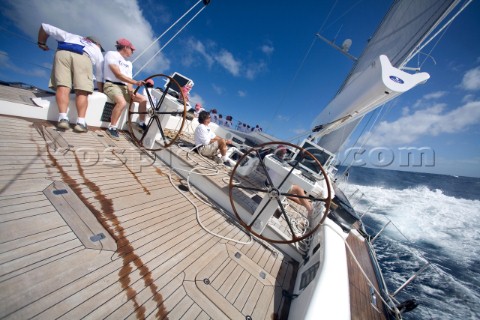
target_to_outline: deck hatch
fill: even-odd
[[[116,251],[117,247],[115,240],[112,237],[104,228],[84,202],[78,197],[68,185],[61,181],[55,181],[42,191],[48,200],[49,199],[51,203],[58,213],[85,247],[89,249]]]

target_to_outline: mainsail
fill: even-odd
[[[394,68],[404,69],[406,65],[419,51],[424,43],[428,41],[434,32],[439,30],[446,19],[463,0],[395,0],[362,54],[355,64],[334,98],[317,117],[312,124],[314,135],[318,144],[332,152],[337,153],[361,120],[365,114],[372,111],[403,92],[394,95],[379,91],[377,97],[371,97],[367,105],[360,105],[365,101],[357,101],[355,106],[349,102],[353,100],[351,94],[362,90],[361,85],[365,88],[370,85],[366,81],[373,80],[365,76],[378,62],[380,56],[384,54]],[[462,8],[469,4],[469,0]],[[423,82],[429,78],[427,76]]]

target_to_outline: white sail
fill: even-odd
[[[364,104],[358,99],[352,99],[352,94],[360,92],[362,87],[369,87],[371,84],[361,82],[372,80],[370,75],[372,67],[381,55],[385,55],[394,68],[403,68],[412,57],[416,55],[418,49],[439,26],[461,1],[457,0],[396,0],[391,7],[377,30],[334,98],[317,117],[312,124],[319,144],[336,153],[348,138],[364,115],[385,103],[388,99],[383,92],[379,91],[377,96],[372,96],[367,99],[368,105]],[[396,96],[406,91],[402,91],[395,95]],[[373,81],[381,81],[380,78]]]

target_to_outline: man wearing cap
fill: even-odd
[[[139,103],[139,112],[146,112],[146,107],[147,99],[142,94],[134,94],[133,85],[140,86],[145,83],[142,81],[133,80],[133,71],[132,62],[125,60],[132,56],[135,48],[129,40],[123,38],[116,41],[116,47],[117,51],[109,51],[105,54],[104,73],[105,84],[104,87],[104,92],[110,99],[114,101],[115,105],[112,111],[110,125],[106,131],[109,136],[115,140],[119,140],[119,136],[117,128],[119,119],[127,104],[131,101]],[[137,128],[141,130],[146,130],[145,119],[145,114],[140,114],[136,124]]]
[[[56,91],[56,101],[59,109],[58,128],[67,130],[70,126],[67,115],[70,91],[74,88],[78,118],[73,130],[76,132],[86,132],[88,129],[85,120],[86,113],[88,106],[88,95],[94,91],[94,77],[91,70],[93,70],[99,91],[103,92],[103,49],[98,39],[92,36],[85,37],[69,33],[63,30],[42,22],[38,34],[38,47],[45,51],[51,50],[46,43],[49,36],[57,40],[58,44],[54,59],[49,86]]]

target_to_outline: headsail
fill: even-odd
[[[381,97],[382,93],[377,97],[370,97],[371,102],[368,106],[364,105],[349,105],[350,98],[348,94],[359,90],[352,90],[355,86],[362,85],[361,82],[372,80],[364,78],[364,74],[369,71],[380,55],[385,55],[394,68],[403,68],[410,59],[417,54],[418,49],[439,26],[462,0],[396,0],[394,2],[362,54],[352,69],[350,73],[338,91],[336,96],[322,112],[317,117],[311,126],[318,132],[316,136],[319,144],[336,153],[350,135],[365,114],[384,104],[389,99]]]

